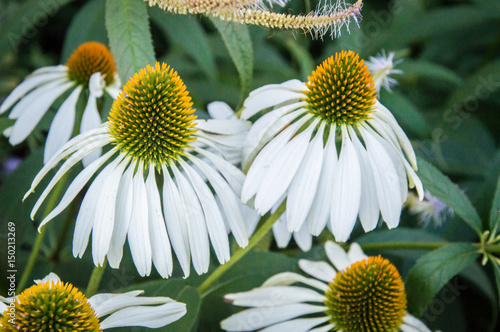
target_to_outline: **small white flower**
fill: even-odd
[[[407,197],[408,188],[416,187],[419,195],[423,195],[422,184],[415,172],[417,167],[415,154],[409,140],[389,110],[376,100],[376,95],[370,74],[354,52],[341,52],[328,59],[314,71],[307,84],[294,80],[279,84],[267,85],[252,92],[244,103],[242,118],[253,120],[258,117],[249,132],[243,148],[243,167],[247,174],[241,196],[242,201],[254,207],[262,215],[268,212],[282,197],[286,197],[286,219],[289,232],[299,232],[306,223],[308,232],[313,235],[319,235],[329,220],[331,229],[337,241],[346,241],[354,227],[358,214],[365,232],[376,228],[380,214],[390,229],[398,225],[402,206]]]
[[[431,332],[421,321],[406,312],[406,296],[403,282],[396,268],[387,260],[380,257],[367,257],[355,242],[347,253],[339,246],[332,242],[327,242],[324,247],[331,264],[321,261],[299,260],[299,268],[312,277],[305,277],[296,273],[286,272],[275,275],[264,282],[262,286],[246,292],[225,295],[224,299],[232,304],[251,308],[236,313],[221,322],[221,328],[227,331],[246,331],[277,332],[285,331],[304,332],[326,332],[331,331],[354,332],[366,330],[392,332],[398,331],[409,332]]]
[[[424,199],[420,201],[415,195],[414,193],[409,193],[408,198],[405,204],[409,209],[411,213],[417,215],[420,223],[425,227],[432,223],[436,227],[441,226],[446,219],[450,216],[454,216],[454,211],[450,208],[444,203],[435,197],[426,189],[424,192]]]
[[[185,86],[175,71],[158,63],[153,69],[150,65],[131,78],[112,106],[108,122],[74,138],[59,150],[36,176],[27,195],[31,193],[45,175],[61,161],[65,160],[36,203],[31,214],[32,218],[53,187],[70,168],[85,156],[102,147],[112,145],[111,150],[85,168],[72,182],[58,205],[41,222],[39,229],[65,209],[94,174],[98,174],[86,193],[76,220],[73,242],[73,254],[80,257],[84,254],[92,231],[92,253],[95,265],[102,265],[106,256],[111,267],[118,268],[122,257],[124,241],[127,237],[134,262],[141,276],[149,275],[153,263],[161,276],[168,277],[172,272],[171,245],[174,250],[185,276],[189,276],[191,259],[198,275],[207,272],[210,260],[210,242],[221,264],[229,260],[230,254],[226,223],[240,246],[246,246],[248,241],[239,198],[245,175],[225,159],[220,149],[235,149],[241,146],[243,137],[238,133],[248,131],[249,123],[239,120],[197,120]],[[98,172],[107,161],[110,162]]]
[[[186,314],[186,305],[175,301],[167,297],[138,297],[143,291],[135,291],[119,294],[97,294],[88,299],[75,287],[69,283],[63,283],[55,273],[51,273],[42,280],[35,280],[35,284],[14,298],[2,298],[0,305],[0,326],[3,331],[49,331],[50,321],[57,322],[59,326],[65,330],[96,332],[117,327],[140,326],[154,329],[164,326],[176,321]]]
[[[4,132],[12,145],[16,145],[25,140],[56,100],[65,93],[71,91],[58,110],[53,120],[49,130],[44,153],[44,164],[55,154],[55,152],[71,138],[76,121],[76,103],[84,90],[89,91],[89,97],[81,120],[80,133],[98,127],[102,122],[97,108],[96,99],[102,96],[105,91],[114,99],[118,95],[120,84],[116,70],[113,57],[105,45],[95,42],[87,42],[78,47],[72,54],[65,65],[51,66],[38,69],[30,75],[18,86],[13,90],[0,107],[0,115],[13,107],[8,117],[15,120],[15,124]],[[99,150],[85,159],[85,165],[99,156]]]
[[[383,87],[389,91],[390,91],[393,86],[397,85],[397,80],[388,75],[395,74],[403,74],[402,70],[394,69],[394,66],[399,62],[393,62],[393,60],[395,53],[390,51],[387,56],[384,50],[382,50],[381,54],[375,57],[371,56],[369,61],[366,61],[366,65],[368,69],[372,74],[373,78],[373,82],[378,94],[380,91],[381,87]]]

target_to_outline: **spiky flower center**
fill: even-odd
[[[368,116],[375,102],[376,92],[372,77],[363,60],[359,61],[359,55],[351,51],[343,51],[329,58],[316,68],[306,85],[309,89],[304,92],[307,97],[305,100],[308,104],[307,108],[314,114],[331,123],[344,124],[354,124],[359,121],[368,119]]]
[[[146,69],[142,69],[129,80],[111,108],[109,119],[111,135],[115,138],[115,142],[122,151],[126,151],[131,157],[148,163],[152,162],[158,165],[177,160],[184,154],[184,149],[189,148],[189,143],[196,139],[191,135],[196,131],[193,127],[196,118],[190,97],[183,82],[175,71],[165,64],[156,63],[154,68],[148,65]]]
[[[29,288],[24,291],[14,300],[13,305],[7,307],[0,320],[0,331],[54,332],[79,331],[92,332],[101,331],[99,321],[94,311],[83,294],[70,283],[49,281],[40,283]]]
[[[108,85],[114,82],[115,78],[116,69],[113,57],[112,55],[106,46],[97,42],[86,42],[78,47],[70,56],[66,64],[70,79],[80,84],[87,85],[92,74],[99,72],[104,76],[105,83]]]
[[[327,299],[324,304],[328,307],[327,312],[336,328],[345,332],[393,332],[398,330],[406,313],[406,307],[407,301],[403,282],[397,269],[387,260],[379,256],[371,257],[353,264],[344,270],[338,272],[334,280],[330,283],[329,288],[325,293]]]

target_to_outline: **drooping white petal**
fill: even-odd
[[[379,217],[379,207],[377,191],[372,169],[367,151],[365,150],[353,129],[349,129],[353,144],[360,162],[361,178],[362,188],[361,193],[359,213],[359,218],[365,232],[373,230],[377,225]]]
[[[210,256],[210,252],[207,227],[205,221],[205,217],[201,206],[197,196],[192,186],[185,177],[181,173],[173,163],[170,166],[173,172],[178,185],[180,194],[184,203],[183,208],[186,214],[187,228],[192,257],[193,266],[198,274],[202,274],[208,271]]]
[[[245,225],[240,206],[241,204],[235,194],[229,186],[219,174],[203,161],[190,154],[187,154],[188,158],[201,170],[208,180],[218,197],[224,210],[228,224],[237,242],[241,247],[245,247],[248,243],[248,236],[246,232]]]
[[[293,236],[295,241],[299,247],[303,252],[306,252],[310,250],[312,246],[312,235],[308,232],[306,223],[305,225],[304,223],[299,230],[295,232],[293,232]]]
[[[324,228],[329,218],[332,198],[332,191],[338,159],[336,145],[335,146],[336,130],[336,125],[331,125],[327,142],[323,152],[323,161],[319,183],[317,187],[316,193],[306,220],[309,233],[315,236],[318,236]]]
[[[420,320],[413,316],[407,313],[403,319],[403,323],[400,327],[400,329],[404,332],[431,332],[431,330],[423,323]]]
[[[347,254],[343,248],[339,245],[331,241],[327,241],[324,246],[326,254],[333,266],[339,271],[344,269],[353,263],[349,259]]]
[[[250,331],[259,329],[271,325],[292,319],[301,316],[324,311],[327,308],[323,306],[318,306],[307,304],[299,303],[297,304],[291,304],[261,308],[255,308],[244,310],[233,315],[221,322],[221,328],[228,331]]]
[[[156,181],[154,164],[150,164],[148,177],[146,181],[146,187],[148,204],[149,228],[149,235],[151,240],[152,256],[153,262],[158,272],[162,277],[166,278],[170,276],[173,268],[173,264],[170,243],[166,228],[161,206],[161,202]]]
[[[93,163],[84,168],[72,182],[66,191],[58,205],[45,217],[38,227],[39,232],[43,226],[58,215],[72,202],[75,197],[98,169],[117,151],[115,150],[111,150]],[[35,210],[32,214],[34,215]]]
[[[207,110],[212,119],[227,119],[236,118],[236,116],[231,108],[227,103],[219,101],[214,101],[216,102],[212,102],[207,105]]]
[[[9,139],[10,144],[16,145],[23,141],[31,132],[56,99],[74,85],[72,82],[52,86],[48,89],[41,88],[32,93],[34,98],[29,99],[28,96],[16,105],[8,118],[14,118],[13,114],[16,108],[23,109],[12,128]],[[26,105],[25,105],[24,101],[26,101]]]
[[[226,262],[230,259],[229,243],[222,215],[219,209],[215,199],[209,188],[194,169],[184,161],[180,160],[180,164],[186,173],[197,196],[201,205],[211,243],[218,259],[221,264]]]
[[[333,192],[330,218],[331,220],[331,228],[336,240],[344,242],[348,239],[356,221],[359,209],[361,190],[361,172],[358,159],[354,147],[344,126],[342,126],[342,147],[339,158],[332,190]]]
[[[65,73],[59,72],[49,72],[41,75],[29,76],[21,83],[9,94],[0,107],[0,114],[4,113],[7,110],[25,95],[33,89],[41,87],[49,82],[56,80],[60,81],[59,80],[65,76]]]
[[[273,224],[272,228],[274,237],[278,248],[286,248],[288,245],[290,241],[292,236],[292,232],[289,231],[287,226],[286,215],[282,214],[278,220]]]
[[[42,283],[49,282],[49,281],[55,284],[57,284],[61,282],[60,278],[55,273],[51,272],[49,274],[42,279],[35,279],[34,282],[36,284]]]
[[[241,199],[243,203],[247,203],[257,192],[263,183],[265,175],[275,159],[277,155],[284,147],[297,131],[310,117],[305,116],[285,129],[267,144],[259,153],[251,165],[246,176],[241,195]],[[248,167],[244,164],[244,168]]]
[[[70,138],[72,134],[75,120],[76,104],[80,95],[82,88],[81,86],[77,86],[67,99],[63,103],[57,112],[52,122],[48,133],[44,153],[44,163],[46,163]]]
[[[101,125],[101,119],[97,107],[96,96],[90,92],[89,98],[82,117],[81,123],[80,132],[83,133],[96,128]],[[94,150],[94,152],[83,159],[83,164],[87,165],[91,162],[99,157],[101,153],[101,149]]]
[[[115,221],[112,235],[107,255],[108,261],[112,268],[118,269],[123,255],[123,248],[128,230],[129,230],[130,221],[132,213],[133,197],[133,176],[136,163],[132,162],[123,174],[120,183],[116,200],[115,213]],[[130,163],[130,159],[126,159],[124,162]]]
[[[330,283],[335,277],[337,273],[333,267],[325,262],[321,261],[312,261],[301,259],[299,262],[299,266],[301,270],[314,277],[325,282]]]
[[[316,288],[324,293],[328,289],[328,285],[316,279],[311,278],[307,278],[299,274],[291,272],[280,273],[275,275],[271,277],[263,283],[261,287],[284,286],[288,286],[299,282],[312,287]]]
[[[217,120],[213,120],[210,119],[206,120],[196,120],[196,124],[195,128],[202,130],[209,133],[229,135],[235,135],[242,132],[246,131],[251,127],[251,123],[247,121],[237,119]]]
[[[267,171],[262,181],[262,184],[257,192],[255,200],[255,206],[258,212],[262,215],[266,213],[272,207],[288,188],[300,165],[307,150],[312,133],[316,125],[315,121],[305,130],[293,138],[277,153],[276,158],[272,163]],[[290,231],[290,223],[288,225]]]
[[[185,279],[190,275],[190,250],[187,226],[188,222],[186,212],[184,208],[185,204],[183,201],[178,189],[171,177],[166,167],[162,164],[162,169],[164,181],[163,192],[163,202],[166,226],[171,240],[172,246],[183,271]]]
[[[286,212],[288,229],[295,232],[299,231],[302,227],[309,211],[316,193],[322,165],[323,161],[323,141],[324,125],[321,124],[315,136],[310,142],[303,159],[288,189]]]
[[[170,302],[159,306],[139,306],[126,308],[112,314],[103,320],[100,324],[101,329],[107,329],[115,327],[136,326],[141,326],[154,329],[164,326],[176,321],[186,314],[186,306],[184,303],[174,302]]]
[[[149,232],[148,215],[149,215],[146,189],[143,172],[143,165],[140,161],[138,167],[133,179],[133,196],[132,209],[129,229],[127,235],[130,249],[134,263],[138,271],[141,276],[149,276],[151,271],[152,259],[152,252]]]
[[[122,300],[129,299],[133,299],[145,292],[141,290],[135,290],[124,293],[117,294],[107,293],[101,293],[94,295],[88,299],[88,302],[94,311],[97,317],[101,317],[105,315],[109,314],[118,309],[126,307],[128,304],[123,307],[119,306],[125,301]],[[119,299],[120,301],[115,300]]]
[[[268,307],[286,304],[309,302],[318,302],[323,303],[324,299],[324,295],[308,288],[293,286],[275,286],[273,287],[259,287],[249,291],[235,294],[228,294],[224,296],[224,300],[229,300],[234,305],[249,307]]]
[[[316,326],[326,322],[329,320],[329,316],[325,315],[324,317],[310,318],[305,318],[295,319],[291,320],[268,327],[264,329],[260,330],[260,332],[280,332],[284,331],[291,332],[308,332],[312,328]]]
[[[368,258],[368,257],[363,251],[358,243],[352,243],[348,251],[347,255],[350,262],[352,264],[356,262],[361,261]]]
[[[28,78],[43,74],[52,73],[60,73],[66,75],[68,71],[68,67],[64,65],[56,65],[54,66],[48,66],[39,68],[29,75],[28,74]]]

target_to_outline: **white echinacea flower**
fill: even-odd
[[[55,153],[61,147],[71,138],[76,123],[81,123],[79,133],[98,127],[101,123],[101,118],[98,111],[96,100],[106,92],[114,99],[118,95],[120,84],[112,55],[106,46],[97,42],[86,42],[78,47],[71,55],[65,65],[52,66],[41,68],[35,71],[13,90],[0,107],[0,115],[12,107],[9,118],[15,119],[15,123],[4,132],[12,145],[16,145],[25,140],[56,100],[67,92],[71,91],[58,110],[52,122],[49,130],[44,153],[44,162],[48,161]],[[82,94],[87,90],[89,95],[83,114],[78,114],[82,118],[77,120],[76,107],[79,98]],[[87,163],[99,156],[97,152],[91,157],[87,158]]]
[[[277,274],[265,281],[262,286],[246,292],[225,295],[224,299],[232,304],[250,308],[234,314],[221,322],[221,328],[227,331],[246,331],[277,332],[285,331],[304,332],[325,332],[330,331],[353,332],[365,331],[384,332],[431,332],[424,324],[406,311],[407,301],[403,281],[396,267],[382,256],[372,257],[366,256],[357,244],[353,243],[347,253],[338,245],[332,242],[327,242],[324,247],[331,264],[321,261],[299,260],[299,268],[313,278],[290,272]]]
[[[154,329],[165,326],[179,319],[186,314],[186,305],[175,301],[167,297],[138,297],[143,291],[135,291],[119,294],[98,294],[87,299],[85,295],[70,283],[63,283],[56,274],[51,273],[41,280],[35,280],[35,285],[28,288],[14,298],[1,298],[0,305],[0,330],[5,331],[25,331],[30,332],[53,331],[75,331],[96,332],[117,327],[140,326]]]
[[[225,223],[227,223],[238,244],[243,247],[249,244],[239,200],[245,175],[216,151],[218,146],[241,146],[243,142],[238,134],[248,129],[249,123],[239,120],[197,120],[186,87],[176,72],[165,64],[156,63],[155,67],[147,66],[129,80],[111,108],[108,122],[95,129],[75,137],[56,153],[35,178],[26,196],[32,192],[44,176],[61,161],[65,160],[36,203],[31,214],[32,218],[55,185],[67,171],[81,159],[98,148],[110,145],[109,151],[86,167],[73,181],[59,203],[40,224],[39,229],[65,209],[94,174],[98,174],[86,192],[76,220],[73,242],[73,254],[80,257],[84,254],[91,231],[93,260],[96,265],[102,265],[106,256],[111,267],[118,268],[122,257],[124,243],[127,236],[133,260],[141,276],[150,275],[152,261],[161,276],[168,277],[172,272],[171,245],[174,250],[185,276],[189,275],[191,258],[197,274],[208,272],[211,244],[221,265],[231,257]],[[98,172],[108,160],[108,165]]]
[[[381,54],[374,57],[370,55],[369,61],[366,61],[365,63],[368,69],[373,75],[373,82],[378,94],[380,91],[381,87],[383,87],[390,92],[393,86],[397,85],[397,80],[388,75],[395,74],[401,74],[404,72],[399,69],[394,69],[394,67],[399,61],[395,62],[393,61],[395,53],[390,51],[387,55],[383,49]]]
[[[310,234],[319,235],[329,220],[331,229],[337,241],[347,241],[358,216],[365,231],[370,231],[376,227],[380,214],[390,229],[399,224],[402,205],[407,197],[408,187],[416,187],[421,198],[423,194],[422,184],[415,172],[417,165],[415,154],[409,140],[389,110],[376,100],[376,91],[369,71],[357,54],[343,51],[324,61],[312,74],[306,84],[296,80],[265,86],[253,91],[245,101],[241,118],[252,120],[260,116],[251,127],[243,148],[243,167],[247,174],[241,196],[243,202],[254,206],[262,216],[286,196],[286,218],[289,231],[298,231],[305,223]]]

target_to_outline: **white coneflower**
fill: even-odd
[[[409,193],[408,198],[405,204],[409,209],[411,213],[417,215],[420,223],[425,227],[432,223],[435,228],[441,226],[446,219],[450,216],[454,216],[454,211],[450,208],[444,203],[435,197],[426,189],[424,195],[424,200],[418,200],[414,193]]]
[[[5,331],[25,331],[30,332],[53,331],[75,331],[96,332],[117,327],[140,326],[151,328],[158,328],[176,321],[186,314],[186,305],[175,301],[167,297],[138,297],[143,291],[135,291],[119,294],[98,294],[88,298],[70,283],[63,283],[55,273],[51,273],[42,280],[35,280],[36,284],[28,288],[14,298],[3,299],[6,303],[0,302],[0,330]]]
[[[74,180],[59,203],[41,223],[40,228],[60,213],[73,199],[94,174],[99,173],[85,195],[77,217],[73,241],[73,255],[81,257],[86,249],[89,237],[92,231],[92,252],[95,265],[102,265],[106,255],[111,267],[118,268],[121,259],[124,242],[127,237],[135,265],[142,276],[150,274],[152,262],[162,277],[170,276],[172,270],[171,243],[186,277],[189,275],[191,257],[196,271],[200,274],[208,271],[211,242],[220,264],[230,259],[229,243],[225,225],[226,221],[239,246],[247,246],[248,240],[238,198],[244,181],[244,174],[220,155],[204,148],[211,147],[217,152],[217,146],[237,147],[242,145],[239,133],[248,129],[248,124],[240,120],[200,120],[195,122],[194,110],[184,84],[175,71],[165,64],[156,63],[155,67],[148,66],[130,79],[112,106],[108,122],[71,140],[49,161],[35,178],[27,195],[33,191],[43,177],[62,160],[66,159],[38,200],[32,212],[32,218],[54,186],[67,171],[84,156],[101,147],[111,145],[111,150],[85,168]],[[98,173],[99,168],[107,161],[111,162]],[[222,205],[219,209],[215,194]]]
[[[348,253],[332,242],[326,242],[325,249],[328,257],[333,266],[325,262],[319,262],[300,260],[299,265],[303,271],[314,278],[308,278],[296,273],[287,272],[278,274],[267,280],[262,286],[246,292],[225,295],[224,299],[232,304],[250,308],[235,314],[221,322],[221,328],[227,331],[247,331],[276,332],[283,331],[306,332],[326,332],[330,331],[353,332],[367,331],[378,332],[431,332],[421,321],[407,313],[406,308],[407,301],[403,281],[395,266],[382,257],[367,257],[356,243],[352,244]]]
[[[395,53],[390,51],[387,56],[384,50],[377,57],[370,56],[370,60],[365,62],[368,69],[372,74],[373,78],[373,82],[378,94],[380,91],[381,87],[383,87],[389,91],[390,91],[393,86],[397,85],[397,80],[389,76],[395,74],[401,74],[404,72],[398,69],[394,69],[394,66],[399,62],[394,62],[393,60]]]
[[[73,52],[65,65],[51,66],[38,69],[30,75],[18,86],[13,90],[0,107],[0,114],[5,112],[13,106],[8,118],[15,119],[15,124],[4,132],[12,145],[20,144],[33,130],[54,102],[65,93],[71,91],[56,113],[49,130],[44,153],[44,162],[48,161],[55,153],[61,147],[71,138],[75,124],[80,122],[76,114],[76,104],[81,94],[86,90],[90,93],[81,119],[80,133],[98,127],[102,122],[97,108],[96,99],[102,96],[105,91],[114,99],[118,95],[120,84],[112,55],[105,45],[95,42],[88,42],[81,45]],[[93,157],[89,157],[87,163],[91,161]],[[100,154],[95,153],[93,159]]]
[[[398,226],[402,204],[406,200],[408,189],[416,186],[419,196],[423,195],[422,184],[415,172],[417,165],[413,149],[407,137],[389,110],[376,100],[376,93],[370,73],[357,54],[343,51],[327,59],[315,70],[307,83],[293,80],[280,84],[267,85],[252,92],[245,101],[242,115],[242,119],[254,119],[260,116],[249,131],[243,150],[243,164],[247,174],[241,196],[242,201],[254,206],[261,215],[267,213],[282,197],[287,196],[286,217],[289,231],[299,231],[305,222],[309,232],[314,235],[319,235],[329,219],[332,231],[337,241],[346,241],[354,227],[358,214],[365,232],[376,228],[380,212],[389,229]]]

